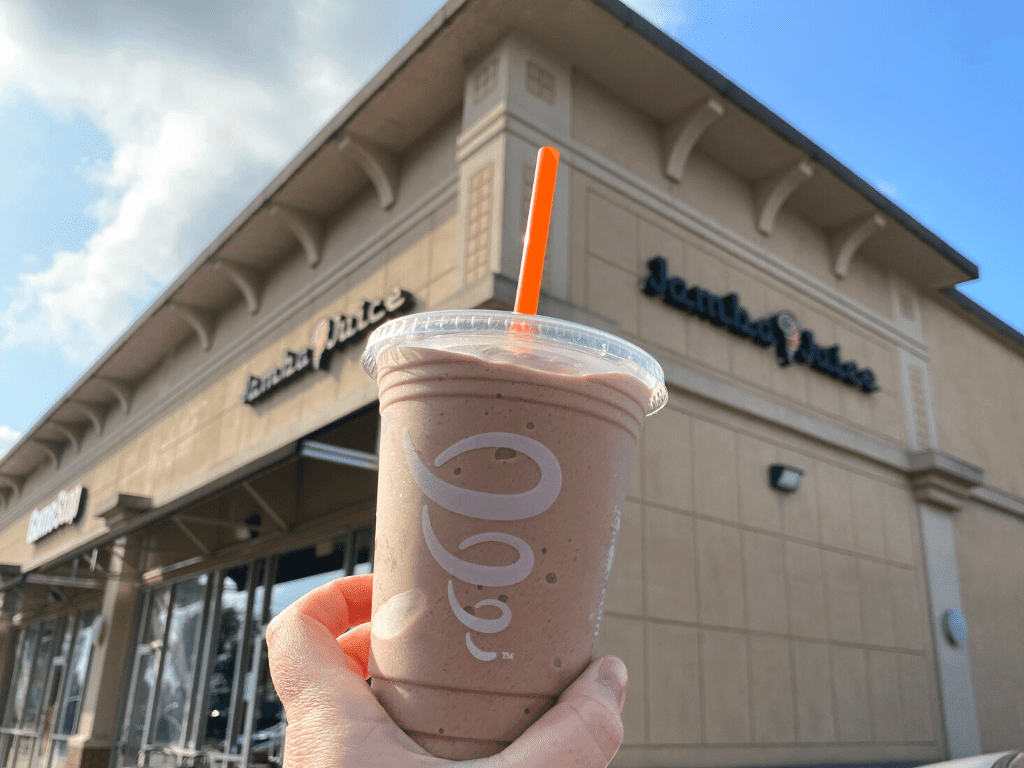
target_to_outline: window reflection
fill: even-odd
[[[67,663],[67,679],[62,712],[56,724],[56,733],[67,735],[74,734],[77,730],[80,704],[88,672],[94,639],[98,628],[100,617],[97,609],[93,608],[83,612],[79,618],[70,657]]]
[[[14,677],[13,694],[11,703],[8,707],[4,722],[4,726],[16,727],[20,721],[28,689],[32,666],[40,630],[40,624],[29,625],[25,633],[17,670]]]
[[[159,589],[152,594],[150,609],[147,616],[146,625],[142,640],[143,643],[150,643],[155,641],[162,642],[171,598],[171,587],[167,586]]]
[[[227,751],[228,731],[231,726],[232,704],[239,667],[243,657],[245,622],[247,613],[249,566],[241,566],[225,573],[221,585],[220,596],[219,621],[215,628],[212,664],[206,713],[206,724],[199,747]]]
[[[57,619],[53,618],[42,622],[35,658],[32,666],[21,724],[22,729],[33,729],[37,726],[44,695],[44,688],[56,629]]]
[[[305,593],[351,572],[368,572],[372,567],[372,532],[365,530],[345,535],[344,541],[329,541],[281,555],[258,559],[148,591],[140,610],[145,618],[136,649],[121,742],[119,765],[162,765],[162,761],[186,759],[204,750],[213,765],[235,767],[281,765],[285,722],[283,709],[270,678],[263,633],[268,622]],[[69,683],[77,659],[74,650],[68,664]],[[238,762],[246,754],[248,763]]]
[[[32,748],[35,742],[34,738],[26,737],[22,737],[17,740],[14,757],[13,768],[28,768],[31,758]]]
[[[346,556],[345,547],[338,541],[331,546],[322,545],[292,552],[278,557],[273,588],[270,595],[270,605],[266,619],[268,623],[296,600],[314,589],[345,575]],[[281,755],[285,722],[283,707],[275,691],[269,672],[265,651],[262,655],[256,690],[256,718],[253,728],[251,762],[265,762]]]
[[[67,741],[58,741],[54,743],[50,761],[49,768],[60,768],[65,765],[67,754]]]
[[[194,679],[196,665],[199,655],[207,576],[203,575],[180,583],[175,587],[164,652],[163,667],[154,716],[153,740],[155,744],[179,744],[182,738],[187,708]]]
[[[22,765],[37,768],[63,768],[66,758],[66,739],[77,730],[78,708],[88,676],[88,666],[98,609],[92,606],[75,614],[36,621],[24,629],[12,673],[11,691],[3,691],[7,703],[0,732],[0,766],[11,768]],[[73,713],[65,726],[65,714],[70,707]]]
[[[147,707],[153,687],[156,664],[156,653],[141,651],[136,655],[136,679],[129,709],[129,715],[125,721],[124,747],[125,765],[136,765],[144,741],[143,736],[147,719]]]
[[[144,601],[142,608],[145,612],[143,630],[140,634],[141,643],[136,650],[132,687],[130,691],[130,703],[124,723],[123,742],[124,765],[136,765],[145,739],[144,735],[149,722],[148,713],[157,671],[158,644],[162,643],[171,599],[171,586],[163,586],[148,593],[148,601]]]

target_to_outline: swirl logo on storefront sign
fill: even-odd
[[[445,509],[467,517],[495,521],[523,520],[542,514],[554,504],[562,488],[562,472],[557,458],[546,446],[534,439],[506,432],[492,432],[475,435],[458,441],[440,453],[433,462],[438,468],[451,459],[468,451],[481,448],[511,449],[532,459],[540,467],[541,477],[534,489],[518,494],[497,494],[457,487],[440,479],[425,466],[416,452],[410,434],[405,432],[406,456],[414,481],[427,498]],[[483,565],[460,559],[445,549],[435,534],[430,519],[428,505],[423,504],[421,520],[424,538],[431,555],[446,572],[458,580],[483,587],[508,586],[522,582],[531,572],[535,562],[534,552],[522,538],[496,531],[474,535],[461,542],[458,549],[463,550],[484,542],[498,542],[514,547],[519,558],[510,565],[498,566]],[[466,632],[466,645],[472,656],[483,661],[495,660],[497,652],[480,650],[472,641],[471,630],[488,635],[500,632],[511,624],[512,612],[508,605],[500,600],[487,599],[474,603],[475,610],[492,605],[502,613],[498,618],[484,619],[469,613],[459,604],[452,579],[448,579],[448,596],[451,609],[458,620],[470,630]],[[504,658],[511,658],[513,654],[505,651]]]

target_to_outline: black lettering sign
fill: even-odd
[[[779,364],[784,367],[794,363],[804,364],[821,373],[868,393],[879,390],[871,369],[858,369],[856,362],[842,360],[839,345],[823,348],[816,343],[812,331],[806,330],[800,331],[791,313],[782,313],[754,320],[740,303],[739,297],[733,292],[723,297],[697,286],[689,285],[680,277],[669,276],[667,262],[662,256],[656,256],[648,261],[649,276],[639,284],[642,291],[649,296],[660,297],[668,305],[697,316],[738,336],[744,337],[763,347],[774,347]]]
[[[411,306],[413,298],[409,292],[396,287],[386,297],[373,301],[364,301],[357,316],[342,314],[335,317],[321,318],[313,327],[311,334],[311,346],[298,351],[287,350],[281,365],[258,376],[248,375],[242,402],[248,404],[256,403],[310,370],[328,370],[333,352],[342,348],[377,324]]]

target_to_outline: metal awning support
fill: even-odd
[[[21,571],[21,567],[16,565],[0,564],[0,595],[10,589],[24,584]]]
[[[275,525],[283,532],[289,531],[290,527],[285,521],[271,506],[263,497],[259,492],[254,489],[250,483],[246,481],[241,481],[241,486],[257,504],[260,508]]]
[[[56,587],[68,587],[80,589],[101,590],[104,588],[104,581],[100,579],[67,576],[51,575],[35,573],[24,574],[23,583],[30,584],[35,584]]]
[[[377,471],[379,464],[377,455],[371,453],[344,448],[337,446],[307,439],[299,442],[299,455],[305,457],[373,471]]]
[[[177,516],[173,516],[171,519],[173,522],[192,543],[195,547],[207,557],[211,556],[211,551],[201,539]]]
[[[174,518],[184,523],[232,529],[236,531],[254,532],[258,532],[262,529],[259,525],[255,525],[244,522],[236,522],[214,518],[183,514],[175,514]]]

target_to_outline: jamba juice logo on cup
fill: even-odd
[[[483,433],[457,441],[439,454],[433,462],[437,468],[464,452],[481,448],[511,449],[530,457],[540,467],[541,477],[534,489],[518,494],[499,494],[462,488],[441,480],[422,463],[412,443],[410,435],[406,431],[405,442],[407,461],[416,484],[428,499],[448,510],[467,517],[496,521],[524,520],[541,514],[549,509],[558,497],[562,486],[562,472],[557,458],[546,446],[534,439],[506,432]],[[458,558],[443,547],[433,531],[427,504],[423,504],[421,518],[423,534],[430,553],[446,572],[460,581],[487,587],[508,586],[522,582],[532,571],[535,561],[534,551],[522,538],[501,532],[487,532],[469,537],[459,544],[460,551],[484,542],[498,542],[510,545],[517,550],[520,557],[511,565],[493,566],[474,563]],[[477,659],[488,662],[497,658],[497,652],[482,650],[473,641],[471,633],[496,634],[508,627],[512,619],[511,607],[499,600],[485,599],[474,604],[475,610],[492,605],[502,613],[497,619],[483,619],[467,612],[456,597],[453,581],[448,579],[448,595],[450,606],[457,619],[468,628],[465,638],[468,650]],[[504,651],[503,658],[512,658],[512,652]]]

